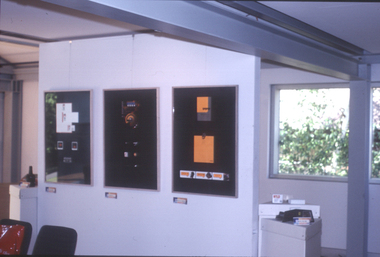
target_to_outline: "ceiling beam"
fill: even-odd
[[[24,62],[16,62],[18,63],[11,62],[0,56],[0,69],[4,67],[11,67],[12,69],[19,68],[34,67],[38,67],[39,63],[38,61]],[[4,78],[0,76],[0,79]],[[1,70],[0,73],[1,75]]]
[[[54,41],[49,39],[37,37],[35,36],[22,34],[8,31],[0,30],[0,35],[5,36],[22,39],[30,40],[40,42],[52,42]]]
[[[361,48],[339,38],[319,29],[301,21],[278,11],[259,3],[255,1],[216,1],[240,11],[271,23],[314,40],[323,44],[354,55],[362,55],[366,52]]]
[[[125,32],[109,33],[102,34],[88,35],[78,36],[74,36],[63,38],[54,38],[54,41],[64,41],[77,40],[88,39],[106,37],[123,36],[127,35],[146,34],[155,33],[155,31],[151,29],[145,29],[147,30],[142,30],[129,32]]]
[[[16,40],[5,38],[0,38],[0,42],[3,42],[13,44],[26,46],[35,47],[39,47],[39,44],[35,43],[31,43],[29,42]]]
[[[14,79],[14,76],[12,74],[0,73],[0,80],[9,80],[9,81]]]
[[[38,61],[33,61],[29,62],[21,62],[15,63],[1,64],[0,62],[0,68],[4,67],[9,66],[13,68],[19,68],[24,67],[22,68],[30,67],[28,68],[33,67],[38,67],[39,63]]]
[[[364,64],[379,64],[380,62],[380,54],[366,54],[368,55],[356,56],[357,60]]]
[[[4,58],[0,56],[0,64],[5,64],[9,65],[12,63],[10,62]]]
[[[286,29],[247,18],[245,13],[240,14],[226,9],[225,5],[212,1],[129,1],[107,0],[41,0],[43,1],[113,19],[137,25],[196,42],[256,56],[290,66],[301,69],[347,80],[361,79],[358,70],[359,61],[348,54],[305,37],[299,35]],[[220,8],[218,4],[225,7]]]
[[[10,39],[8,38],[16,38],[40,42],[44,43],[49,42],[67,41],[72,40],[78,40],[95,38],[108,37],[128,35],[155,33],[155,31],[150,29],[145,29],[147,30],[143,30],[128,32],[109,33],[103,34],[87,35],[79,36],[75,36],[60,38],[54,38],[50,39],[40,38],[24,34],[10,32],[8,31],[0,30],[0,35],[8,37],[6,38],[0,38],[0,42],[6,42],[8,43],[22,45],[34,47],[39,47],[39,43],[31,43],[26,41],[22,41]]]

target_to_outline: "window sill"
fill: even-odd
[[[347,183],[348,182],[348,178],[347,177],[329,176],[324,176],[304,175],[294,175],[280,174],[276,174],[274,175],[270,175],[269,178],[272,179],[278,179],[297,180],[313,181],[330,182],[343,182]],[[369,180],[369,184],[378,185],[380,185],[380,178],[370,178]]]
[[[274,174],[269,176],[270,179],[282,179],[301,180],[317,181],[332,182],[347,182],[348,180],[348,178],[347,177],[335,176],[328,176],[308,175],[298,175],[278,174]],[[380,178],[378,183],[380,184]]]

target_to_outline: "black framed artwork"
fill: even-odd
[[[223,87],[182,87],[173,89],[173,191],[225,196],[237,197],[236,158],[236,136],[237,112],[236,108],[237,86],[225,86]]]
[[[105,186],[158,190],[157,153],[157,89],[127,89],[125,90],[108,90],[104,91],[104,132],[105,180]]]
[[[51,91],[44,93],[45,115],[45,182],[51,182],[89,185],[92,184],[91,149],[91,91]]]

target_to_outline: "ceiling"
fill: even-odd
[[[142,32],[146,31],[146,28],[99,16],[66,8],[37,0],[1,0],[0,11],[0,28],[1,32],[0,37],[0,63],[10,63],[22,66],[36,65],[32,62],[38,62],[38,48],[39,43],[67,40],[72,40],[77,38],[81,38],[122,34],[130,34],[138,31]]]
[[[72,9],[39,0],[0,0],[0,65],[14,68],[38,66],[38,47],[39,43],[95,37],[141,33],[150,33],[154,32],[150,27],[143,27],[93,14]],[[264,1],[260,3],[299,20],[361,48],[365,50],[366,54],[380,54],[380,3],[374,2],[314,2]],[[265,64],[263,68],[274,67]]]
[[[376,54],[380,53],[380,2],[298,2],[265,1],[261,3],[295,18],[355,45],[371,53]]]

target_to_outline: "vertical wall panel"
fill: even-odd
[[[93,89],[93,143],[94,185],[90,187],[83,187],[76,185],[54,185],[57,190],[55,194],[45,192],[45,187],[53,184],[43,183],[43,168],[39,169],[39,226],[46,224],[56,224],[74,227],[78,232],[78,244],[76,254],[117,255],[189,255],[248,256],[257,251],[253,238],[254,222],[257,218],[257,212],[253,212],[258,195],[254,183],[254,149],[253,142],[255,85],[258,66],[258,58],[246,55],[152,35],[129,36],[58,43],[44,44],[40,50],[40,75],[39,96],[44,90],[67,89]],[[230,85],[239,85],[238,124],[238,198],[198,195],[172,192],[172,88],[186,86],[206,86]],[[103,93],[104,89],[127,89],[130,88],[158,88],[158,163],[160,187],[158,191],[104,187]],[[43,142],[39,142],[39,166],[43,167]],[[173,197],[187,198],[187,205],[173,203]],[[117,199],[105,199],[105,192],[117,192]],[[39,103],[39,117],[43,117],[43,106]],[[39,139],[43,138],[43,129],[39,129]],[[39,119],[39,128],[43,128],[43,119]]]

